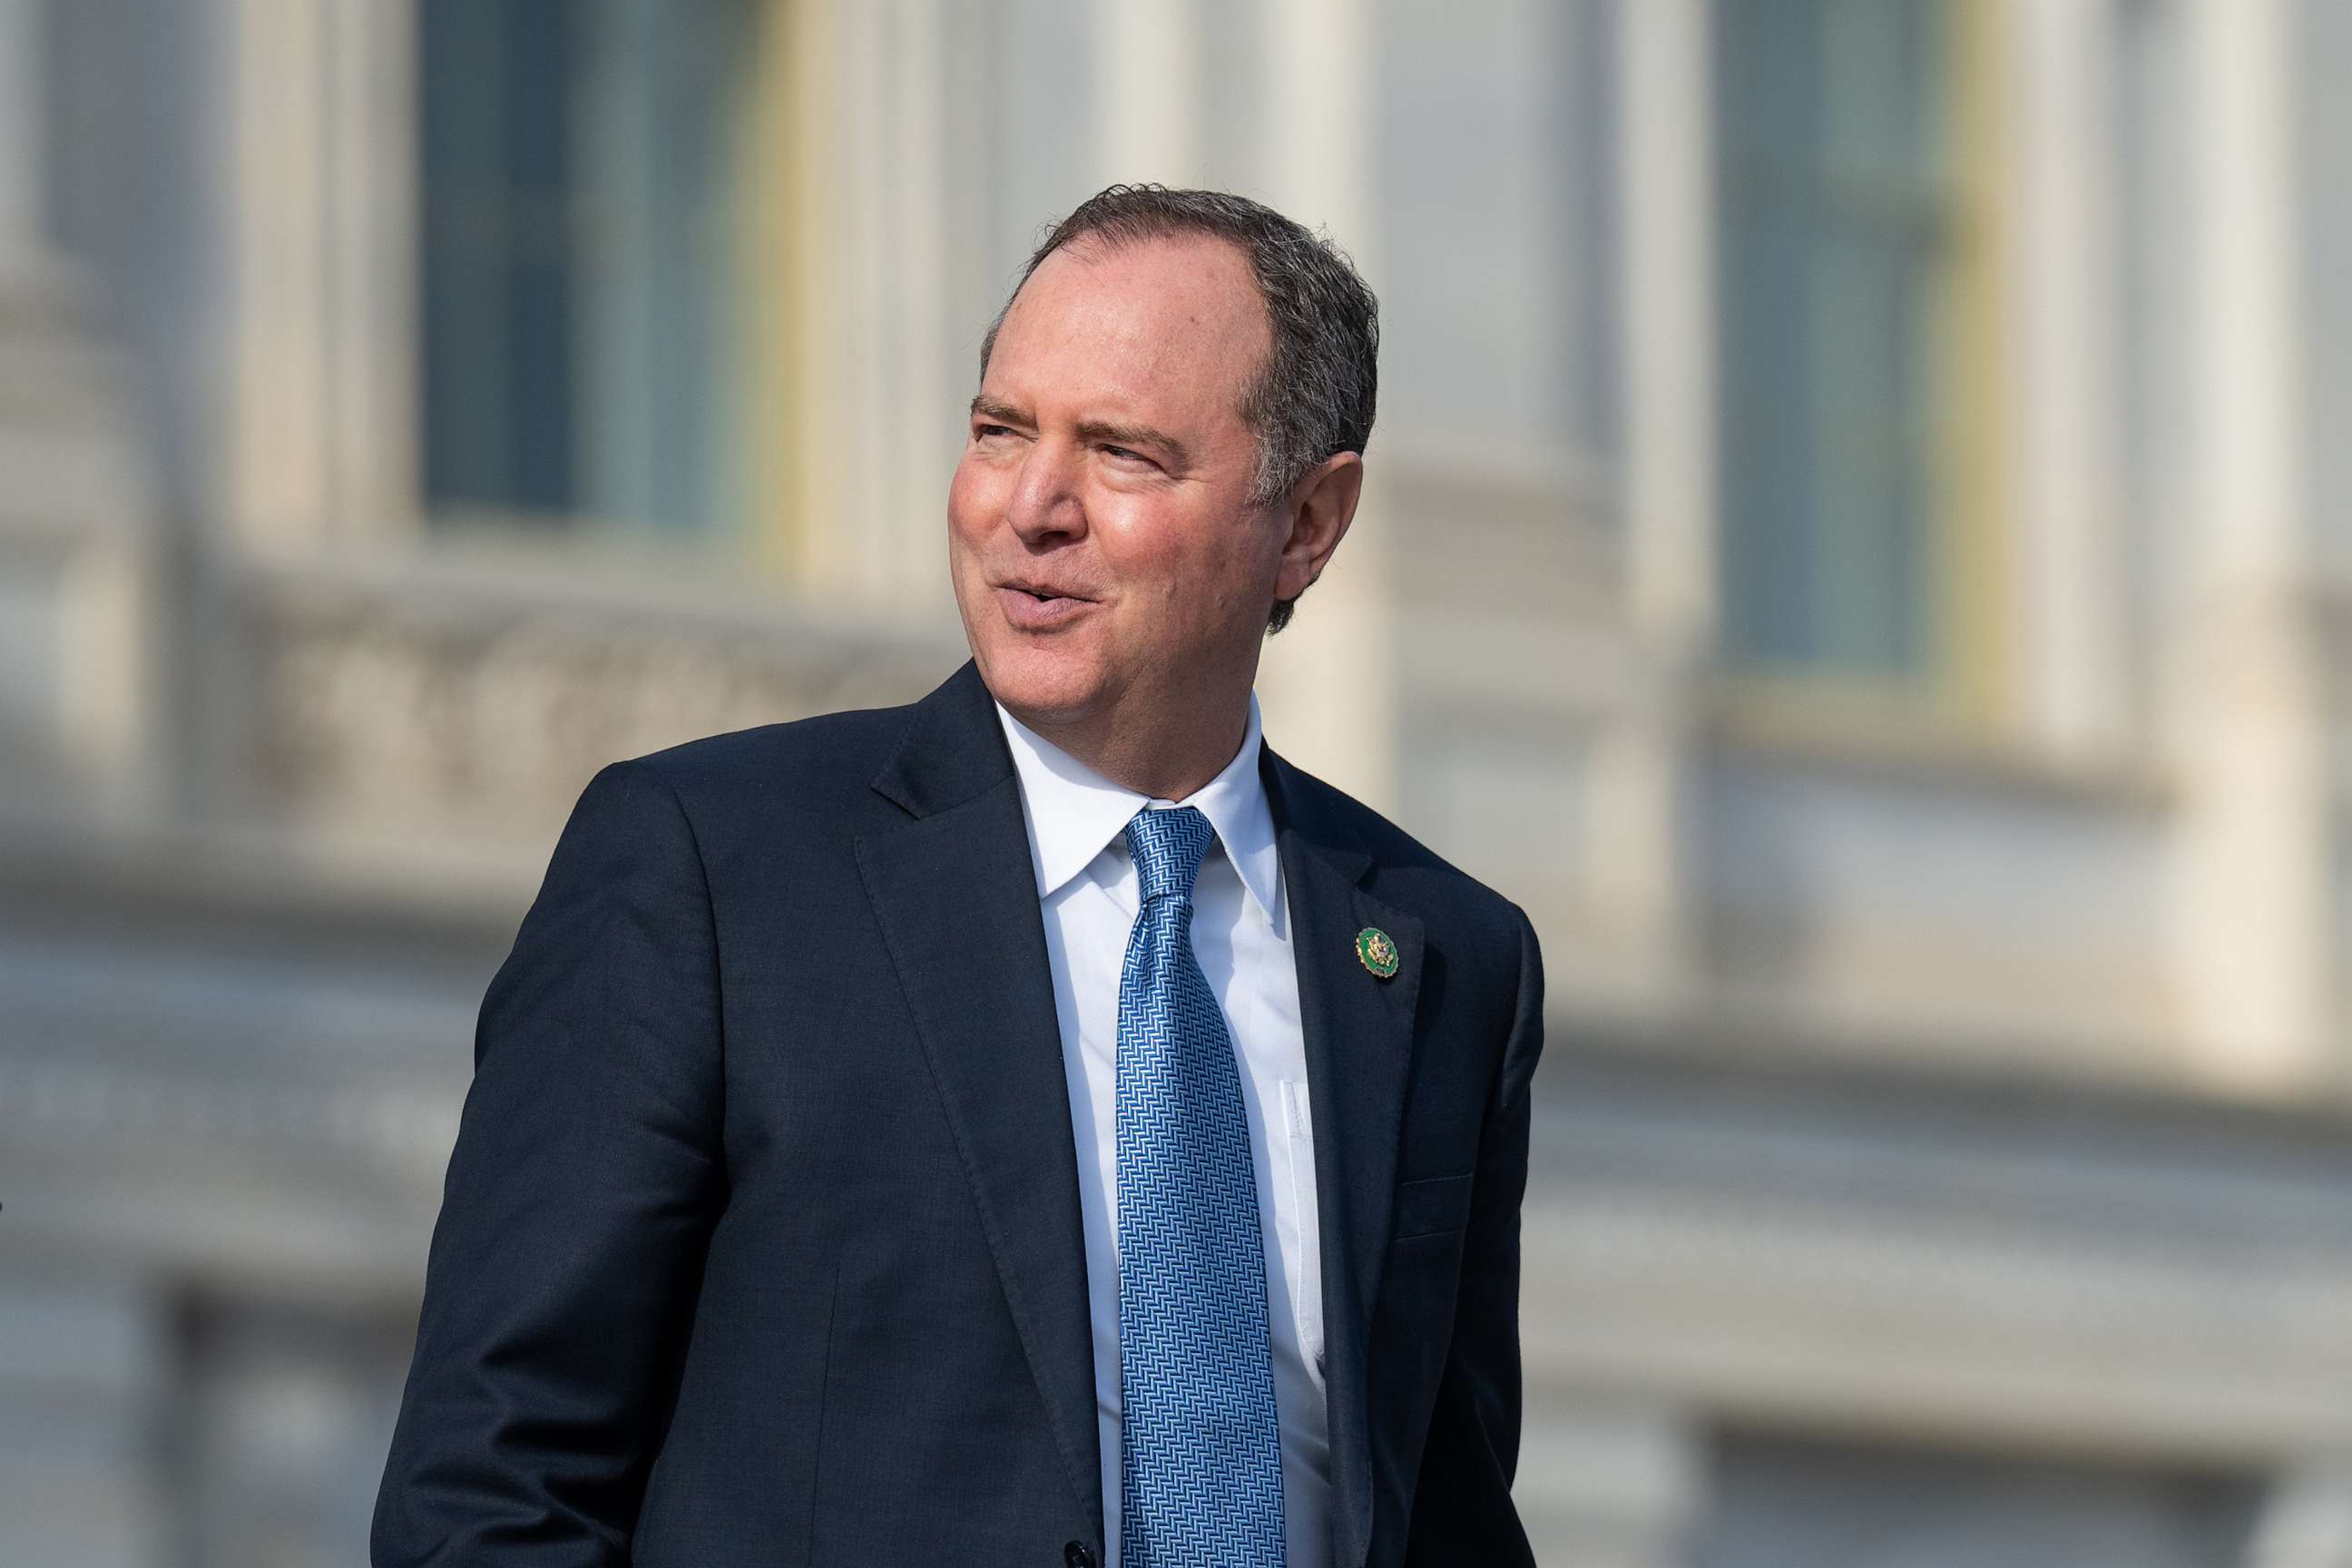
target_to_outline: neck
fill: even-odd
[[[1182,801],[1210,783],[1233,761],[1248,731],[1248,690],[1245,686],[1239,699],[1189,706],[1181,711],[1163,707],[1148,714],[1129,714],[1117,710],[1075,719],[1011,710],[1024,724],[1078,762],[1108,780],[1151,798]]]

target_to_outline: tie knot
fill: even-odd
[[[1138,812],[1127,826],[1126,838],[1139,876],[1142,901],[1171,895],[1189,900],[1199,866],[1215,836],[1214,828],[1198,808],[1186,806],[1165,809],[1147,809]]]

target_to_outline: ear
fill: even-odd
[[[1285,505],[1290,522],[1281,556],[1275,595],[1277,600],[1295,599],[1319,576],[1350,525],[1360,497],[1364,469],[1360,453],[1343,452],[1328,458],[1294,487]]]

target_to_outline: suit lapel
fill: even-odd
[[[1417,918],[1383,903],[1359,886],[1372,858],[1317,800],[1317,787],[1269,750],[1263,760],[1289,909],[1312,1111],[1318,1200],[1319,1256],[1326,1295],[1327,1400],[1333,1462],[1335,1561],[1342,1568],[1358,1568],[1370,1551],[1373,1503],[1367,1388],[1369,1336],[1385,1258],[1423,949],[1423,927]],[[1380,981],[1356,957],[1356,935],[1368,926],[1386,931],[1399,950],[1395,977]]]
[[[989,694],[971,662],[919,705],[902,749],[874,786],[913,816],[905,826],[858,838],[863,877],[946,1110],[1019,1335],[1077,1495],[1102,1536],[1102,1502],[1087,1283],[1069,1103],[1049,963],[1017,780]]]

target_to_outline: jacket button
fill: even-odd
[[[1083,1542],[1073,1541],[1066,1544],[1064,1556],[1066,1568],[1098,1568],[1095,1552]]]

